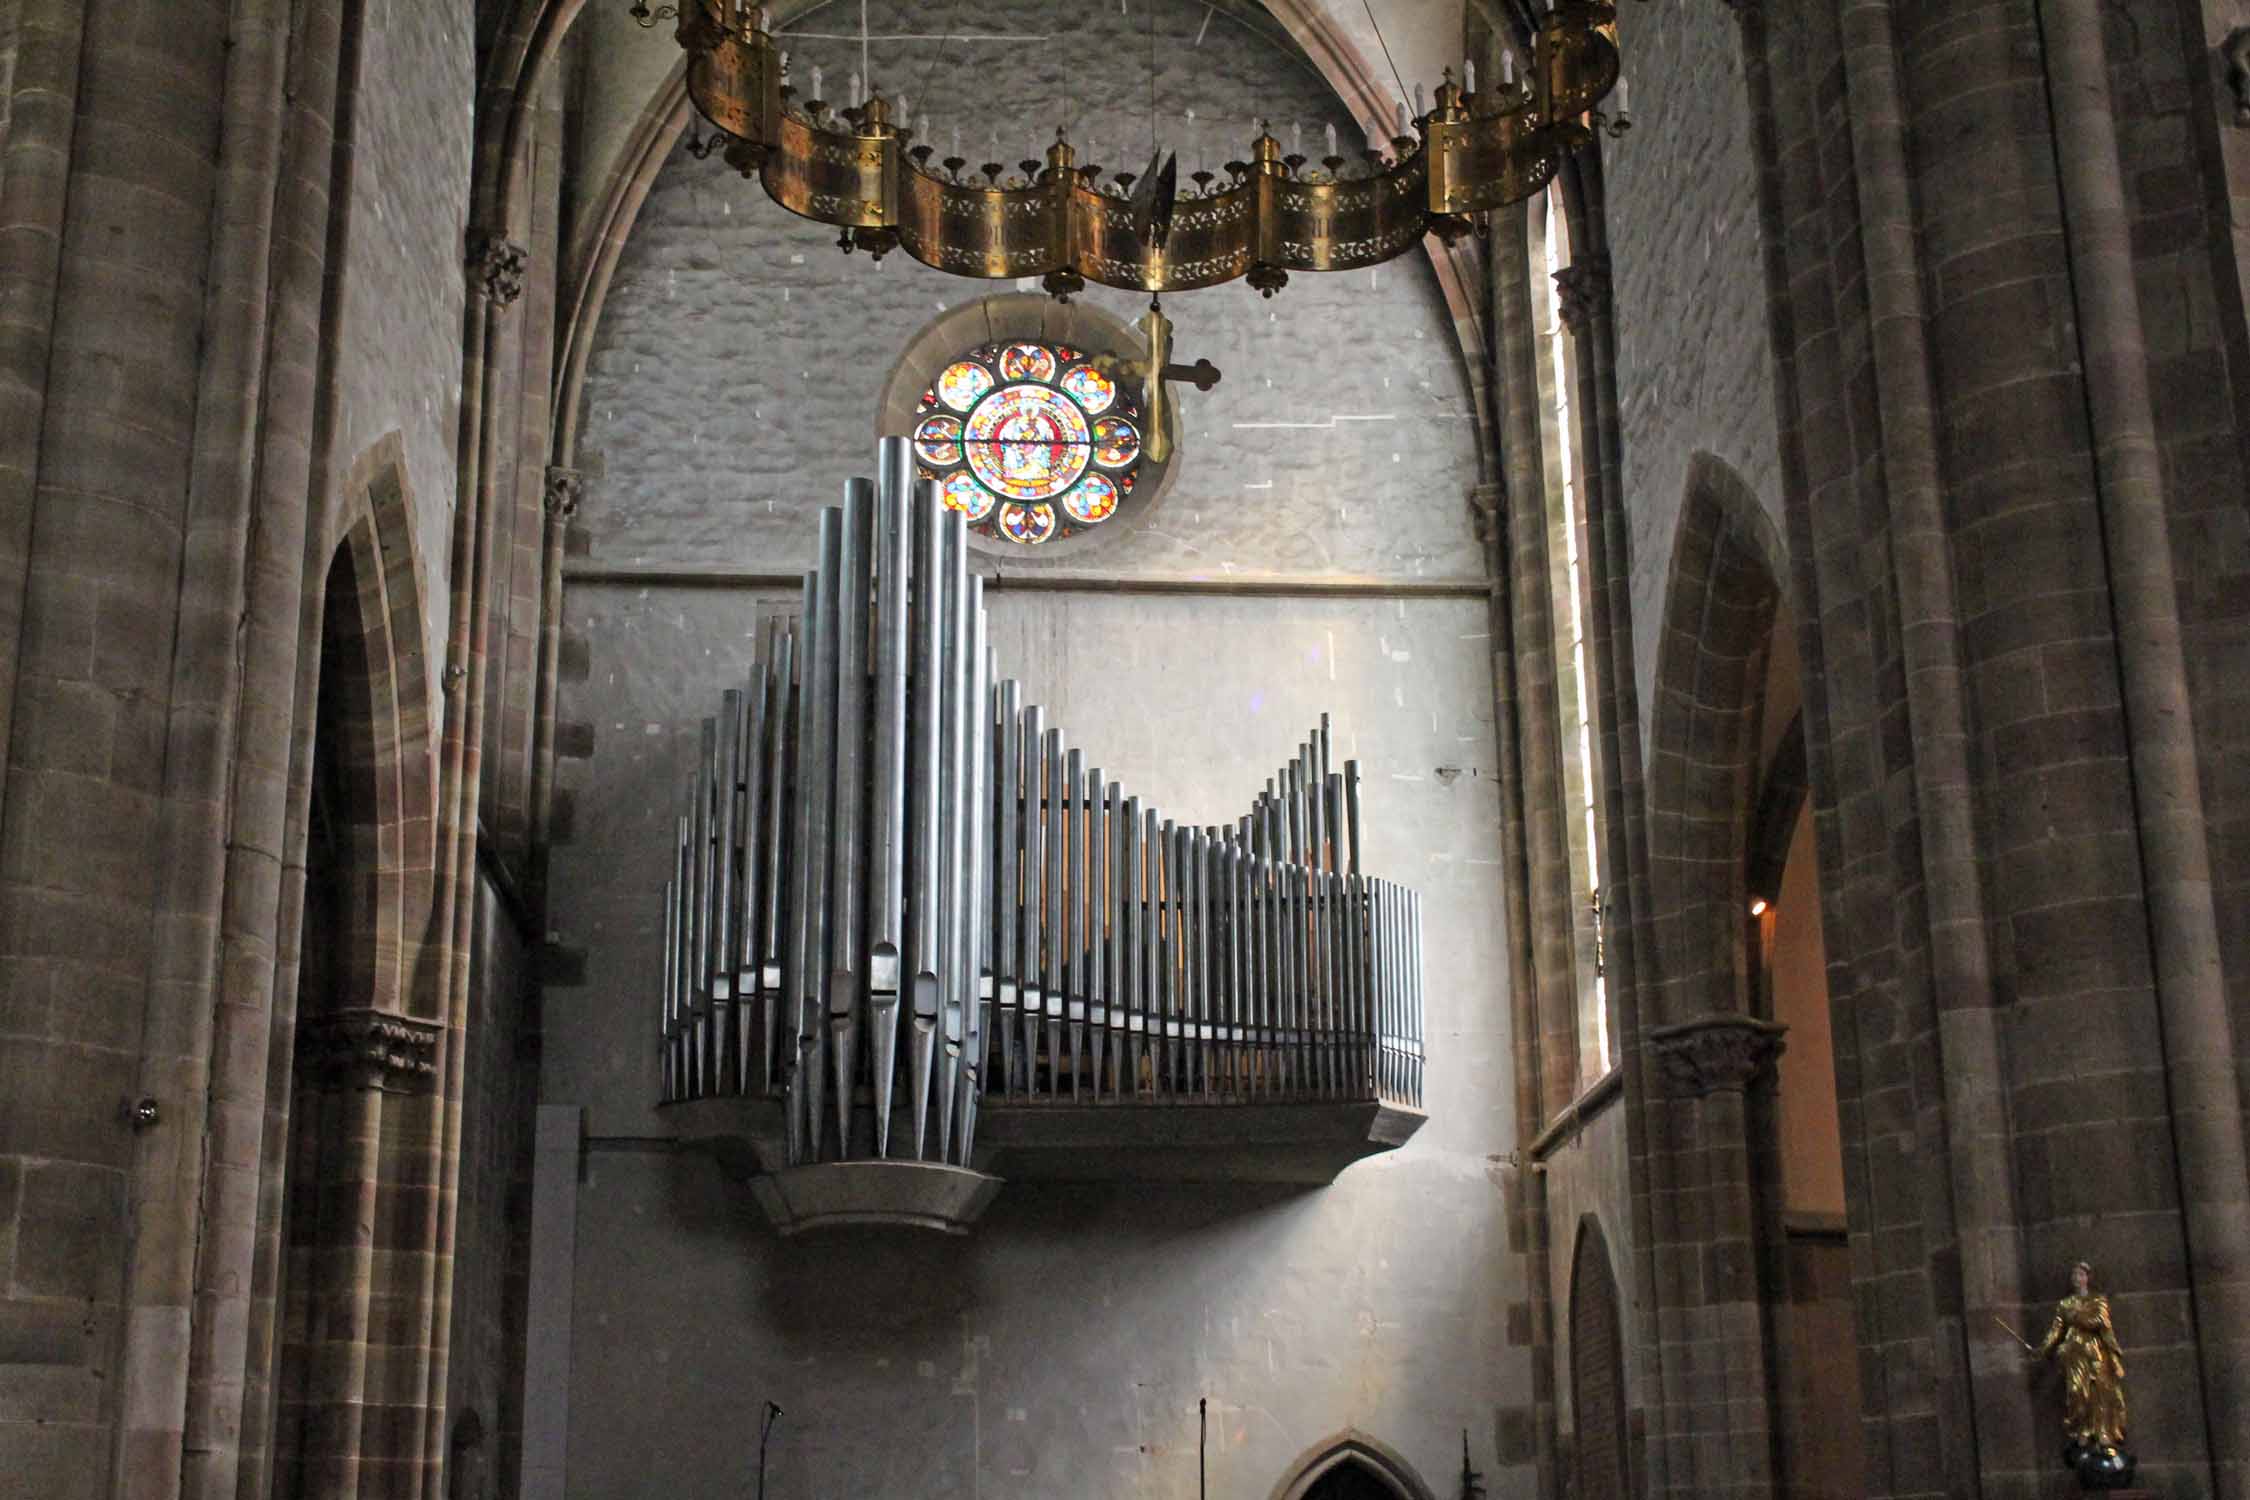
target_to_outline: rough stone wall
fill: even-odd
[[[1639,128],[1603,150],[1617,331],[1617,364],[1637,683],[1646,741],[1665,606],[1664,590],[1693,455],[1707,451],[1743,477],[1779,529],[1781,494],[1772,347],[1749,104],[1738,25],[1723,5],[1623,6],[1619,25]]]
[[[603,563],[802,568],[813,544],[797,506],[832,502],[867,461],[880,388],[912,334],[944,308],[1015,282],[974,283],[932,271],[895,252],[878,267],[835,251],[835,231],[795,219],[717,161],[697,162],[679,153],[658,179],[616,273],[589,371],[582,443],[592,555]],[[1132,546],[1073,547],[1072,567],[1209,575],[1258,568],[1299,572],[1476,575],[1465,497],[1475,478],[1473,415],[1444,309],[1426,260],[1414,255],[1366,272],[1298,275],[1273,303],[1239,283],[1167,299],[1179,360],[1209,357],[1224,373],[1214,393],[1181,395],[1182,441],[1170,484]],[[1050,140],[1080,58],[1115,56],[1134,82],[1071,131],[1107,165],[1139,170],[1148,154],[1142,7],[1123,17],[1106,5],[1065,17],[1049,6],[1015,0],[981,10],[978,32],[1046,38],[1037,45],[955,41],[933,85],[923,44],[871,43],[874,75],[930,115],[942,154],[958,124],[964,156],[985,159],[992,116],[967,84],[1002,63],[1027,107],[1010,114],[998,150],[1011,163]],[[1285,139],[1295,118],[1315,155],[1328,120],[1355,146],[1347,115],[1298,53],[1203,5],[1166,0],[1158,6],[1158,106],[1186,173],[1204,149],[1212,167],[1248,151],[1261,110]],[[834,98],[860,64],[855,45],[783,36],[801,91],[818,65]],[[868,8],[876,36],[927,29],[927,10],[890,1]],[[1086,299],[1130,321],[1143,307],[1139,298],[1092,288]],[[669,39],[648,33],[637,44],[672,48]]]
[[[2173,558],[2181,596],[2183,640],[2195,710],[2216,900],[2221,913],[2250,909],[2250,676],[2240,668],[2250,657],[2250,477],[2250,371],[2239,268],[2213,204],[2227,201],[2220,163],[2198,151],[2215,111],[2221,137],[2234,137],[2231,96],[2213,100],[2197,86],[2207,56],[2185,7],[2144,2],[2127,5],[2108,37],[2128,204],[2134,218],[2134,250],[2165,481],[2173,519]],[[2221,920],[2224,967],[2236,996],[2235,1037],[2243,1085],[2250,1090],[2250,922]],[[2237,167],[2236,192],[2250,191],[2250,172]],[[2244,162],[2240,143],[2225,141],[2236,162]]]
[[[769,1395],[788,1409],[772,1478],[777,1492],[1115,1498],[1193,1486],[1195,1400],[1212,1399],[1212,1493],[1264,1493],[1298,1452],[1351,1425],[1404,1451],[1433,1486],[1453,1468],[1464,1427],[1497,1494],[1529,1483],[1528,1366],[1508,1340],[1525,1294],[1494,1177],[1515,1139],[1497,864],[1498,812],[1482,600],[1227,599],[1030,593],[992,595],[998,658],[1110,775],[1174,815],[1213,820],[1243,801],[1324,707],[1335,713],[1339,752],[1366,764],[1369,864],[1425,891],[1431,1118],[1406,1149],[1359,1165],[1317,1192],[1013,1185],[965,1243],[834,1237],[801,1243],[775,1238],[707,1162],[649,1151],[668,1131],[657,1110],[653,1012],[673,791],[700,716],[744,669],[757,600],[743,593],[577,585],[568,626],[589,650],[586,679],[564,691],[593,757],[563,765],[576,812],[554,858],[550,921],[583,970],[546,991],[543,1097],[586,1106],[591,1162],[579,1201],[570,1495],[745,1483],[744,1414]],[[644,1351],[632,1362],[610,1357],[623,1338]]]
[[[371,0],[361,36],[348,211],[350,228],[341,265],[342,299],[334,336],[332,482],[339,482],[366,449],[390,432],[401,433],[428,631],[428,660],[446,661],[449,571],[458,437],[474,57],[469,7]]]
[[[1574,1451],[1576,1426],[1571,1379],[1572,1338],[1569,1314],[1574,1252],[1582,1219],[1591,1213],[1599,1222],[1617,1273],[1623,1345],[1629,1351],[1639,1345],[1641,1310],[1636,1279],[1629,1273],[1635,1248],[1629,1214],[1628,1143],[1623,1095],[1618,1093],[1591,1115],[1569,1139],[1557,1145],[1542,1161],[1550,1238],[1549,1293],[1554,1310],[1555,1409],[1563,1454]],[[1634,1374],[1628,1357],[1628,1389],[1619,1396],[1635,1407],[1648,1398],[1631,1384]],[[1640,1473],[1639,1454],[1633,1454],[1635,1472]]]
[[[22,0],[0,0],[0,146],[7,141],[10,121],[13,115],[15,66],[19,43],[19,14]],[[0,151],[0,185],[5,183],[5,153]]]

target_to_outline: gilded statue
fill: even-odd
[[[2092,1265],[2082,1260],[2071,1268],[2072,1291],[2057,1304],[2051,1326],[2038,1346],[2024,1345],[2030,1355],[2058,1362],[2064,1379],[2065,1464],[2078,1471],[2083,1488],[2112,1489],[2131,1481],[2135,1461],[2124,1449],[2127,1415],[2124,1387],[2125,1366],[2112,1322],[2108,1299],[2092,1289]]]

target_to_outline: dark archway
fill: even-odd
[[[1582,1497],[1626,1496],[1632,1493],[1626,1427],[1622,1311],[1618,1285],[1606,1239],[1595,1217],[1589,1213],[1581,1222],[1571,1268],[1569,1299],[1571,1409],[1574,1423],[1575,1493]]]
[[[1368,1435],[1351,1429],[1310,1448],[1290,1467],[1289,1476],[1272,1492],[1273,1500],[1428,1500],[1435,1500],[1435,1495],[1396,1451]]]

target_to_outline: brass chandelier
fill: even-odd
[[[1316,163],[1262,129],[1245,160],[1188,175],[1193,188],[1177,190],[1168,160],[1139,175],[1082,164],[1061,131],[1040,161],[972,163],[957,153],[938,158],[879,91],[839,108],[793,88],[761,7],[737,0],[679,0],[675,37],[686,53],[688,96],[715,133],[706,145],[789,211],[840,229],[839,247],[881,257],[895,247],[941,272],[982,279],[1040,278],[1048,293],[1066,298],[1089,283],[1152,293],[1210,287],[1242,277],[1269,298],[1297,271],[1350,270],[1391,260],[1433,233],[1449,245],[1473,227],[1470,216],[1540,192],[1603,118],[1596,108],[1620,79],[1614,6],[1604,0],[1557,0],[1536,29],[1531,67],[1477,90],[1473,70],[1457,85],[1449,70],[1426,113],[1400,104],[1390,150],[1346,158],[1329,132],[1327,154]]]

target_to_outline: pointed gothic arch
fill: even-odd
[[[1287,1477],[1273,1490],[1271,1500],[1342,1500],[1355,1492],[1344,1485],[1356,1480],[1359,1492],[1390,1496],[1400,1500],[1436,1500],[1435,1492],[1420,1478],[1402,1456],[1386,1444],[1357,1429],[1347,1429],[1306,1450],[1290,1467]]]
[[[1569,1372],[1576,1493],[1586,1497],[1633,1494],[1627,1435],[1623,1321],[1619,1282],[1598,1216],[1587,1212],[1580,1221],[1571,1266],[1567,1313],[1571,1335]]]

